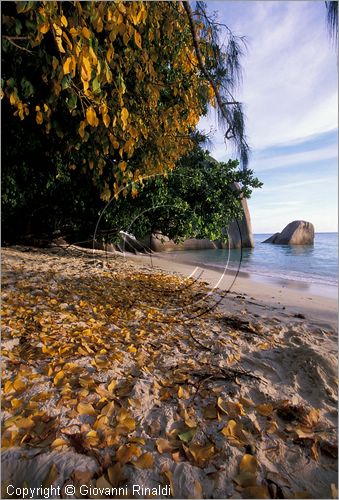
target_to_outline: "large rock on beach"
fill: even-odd
[[[304,221],[298,220],[290,223],[285,227],[281,233],[276,233],[262,243],[269,243],[283,245],[313,245],[314,241],[314,227],[312,223]]]
[[[230,248],[234,249],[247,248],[254,248],[254,243],[251,220],[250,214],[246,198],[244,198],[241,193],[240,195],[243,214],[242,218],[238,221],[232,221],[228,228],[229,244]],[[234,188],[240,192],[240,187],[238,183],[234,183]],[[222,246],[228,248],[228,243]]]

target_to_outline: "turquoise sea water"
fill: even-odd
[[[231,250],[218,250],[220,249],[175,252],[179,260],[198,265],[224,269],[228,261],[228,269],[235,270],[239,268],[241,272],[249,273],[254,276],[265,278],[281,279],[312,284],[337,286],[338,282],[338,233],[316,233],[313,246],[295,246],[264,244],[263,241],[272,234],[254,234],[255,244],[255,249]]]

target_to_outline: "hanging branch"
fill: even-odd
[[[205,67],[200,47],[193,14],[189,1],[183,0],[182,3],[184,9],[187,15],[193,42],[194,48],[201,72],[209,83],[213,89],[220,113],[228,126],[225,136],[225,140],[234,139],[236,143],[238,151],[243,165],[246,169],[248,162],[249,147],[243,132],[243,128],[244,124],[241,104],[235,100],[223,100],[215,83],[215,82]],[[232,111],[226,111],[226,106],[233,106]],[[229,91],[226,89],[229,94]]]

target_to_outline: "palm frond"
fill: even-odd
[[[329,32],[331,37],[334,41],[336,43],[338,39],[338,1],[326,1],[325,4],[326,4],[327,14],[327,23]]]

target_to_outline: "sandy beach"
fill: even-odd
[[[330,292],[296,288],[285,282],[276,285],[244,276],[227,275],[220,282],[220,273],[210,269],[198,269],[159,257],[124,256],[70,247],[43,250],[13,247],[2,250],[3,300],[2,319],[2,353],[3,369],[2,498],[9,498],[8,486],[59,488],[61,498],[98,498],[127,496],[122,491],[97,496],[84,494],[82,488],[126,488],[131,498],[134,485],[154,489],[153,496],[167,498],[166,494],[154,490],[168,485],[174,498],[337,498],[337,302]],[[75,496],[67,495],[67,485],[73,485]],[[134,491],[134,497],[152,497],[151,490],[140,496]]]
[[[206,267],[199,267],[191,264],[187,264],[171,258],[171,254],[162,253],[149,256],[140,256],[136,257],[126,254],[129,258],[147,264],[151,267],[158,268],[171,273],[175,272],[185,276],[191,276],[208,284],[210,288],[221,291],[222,300],[220,306],[239,312],[245,309],[261,317],[279,315],[279,319],[283,320],[298,315],[303,315],[310,323],[325,327],[337,329],[338,319],[338,292],[337,287],[311,284],[289,280],[274,280],[263,276],[244,273],[240,269],[238,275],[227,269],[217,270]],[[237,299],[246,300],[246,307],[242,301]]]

